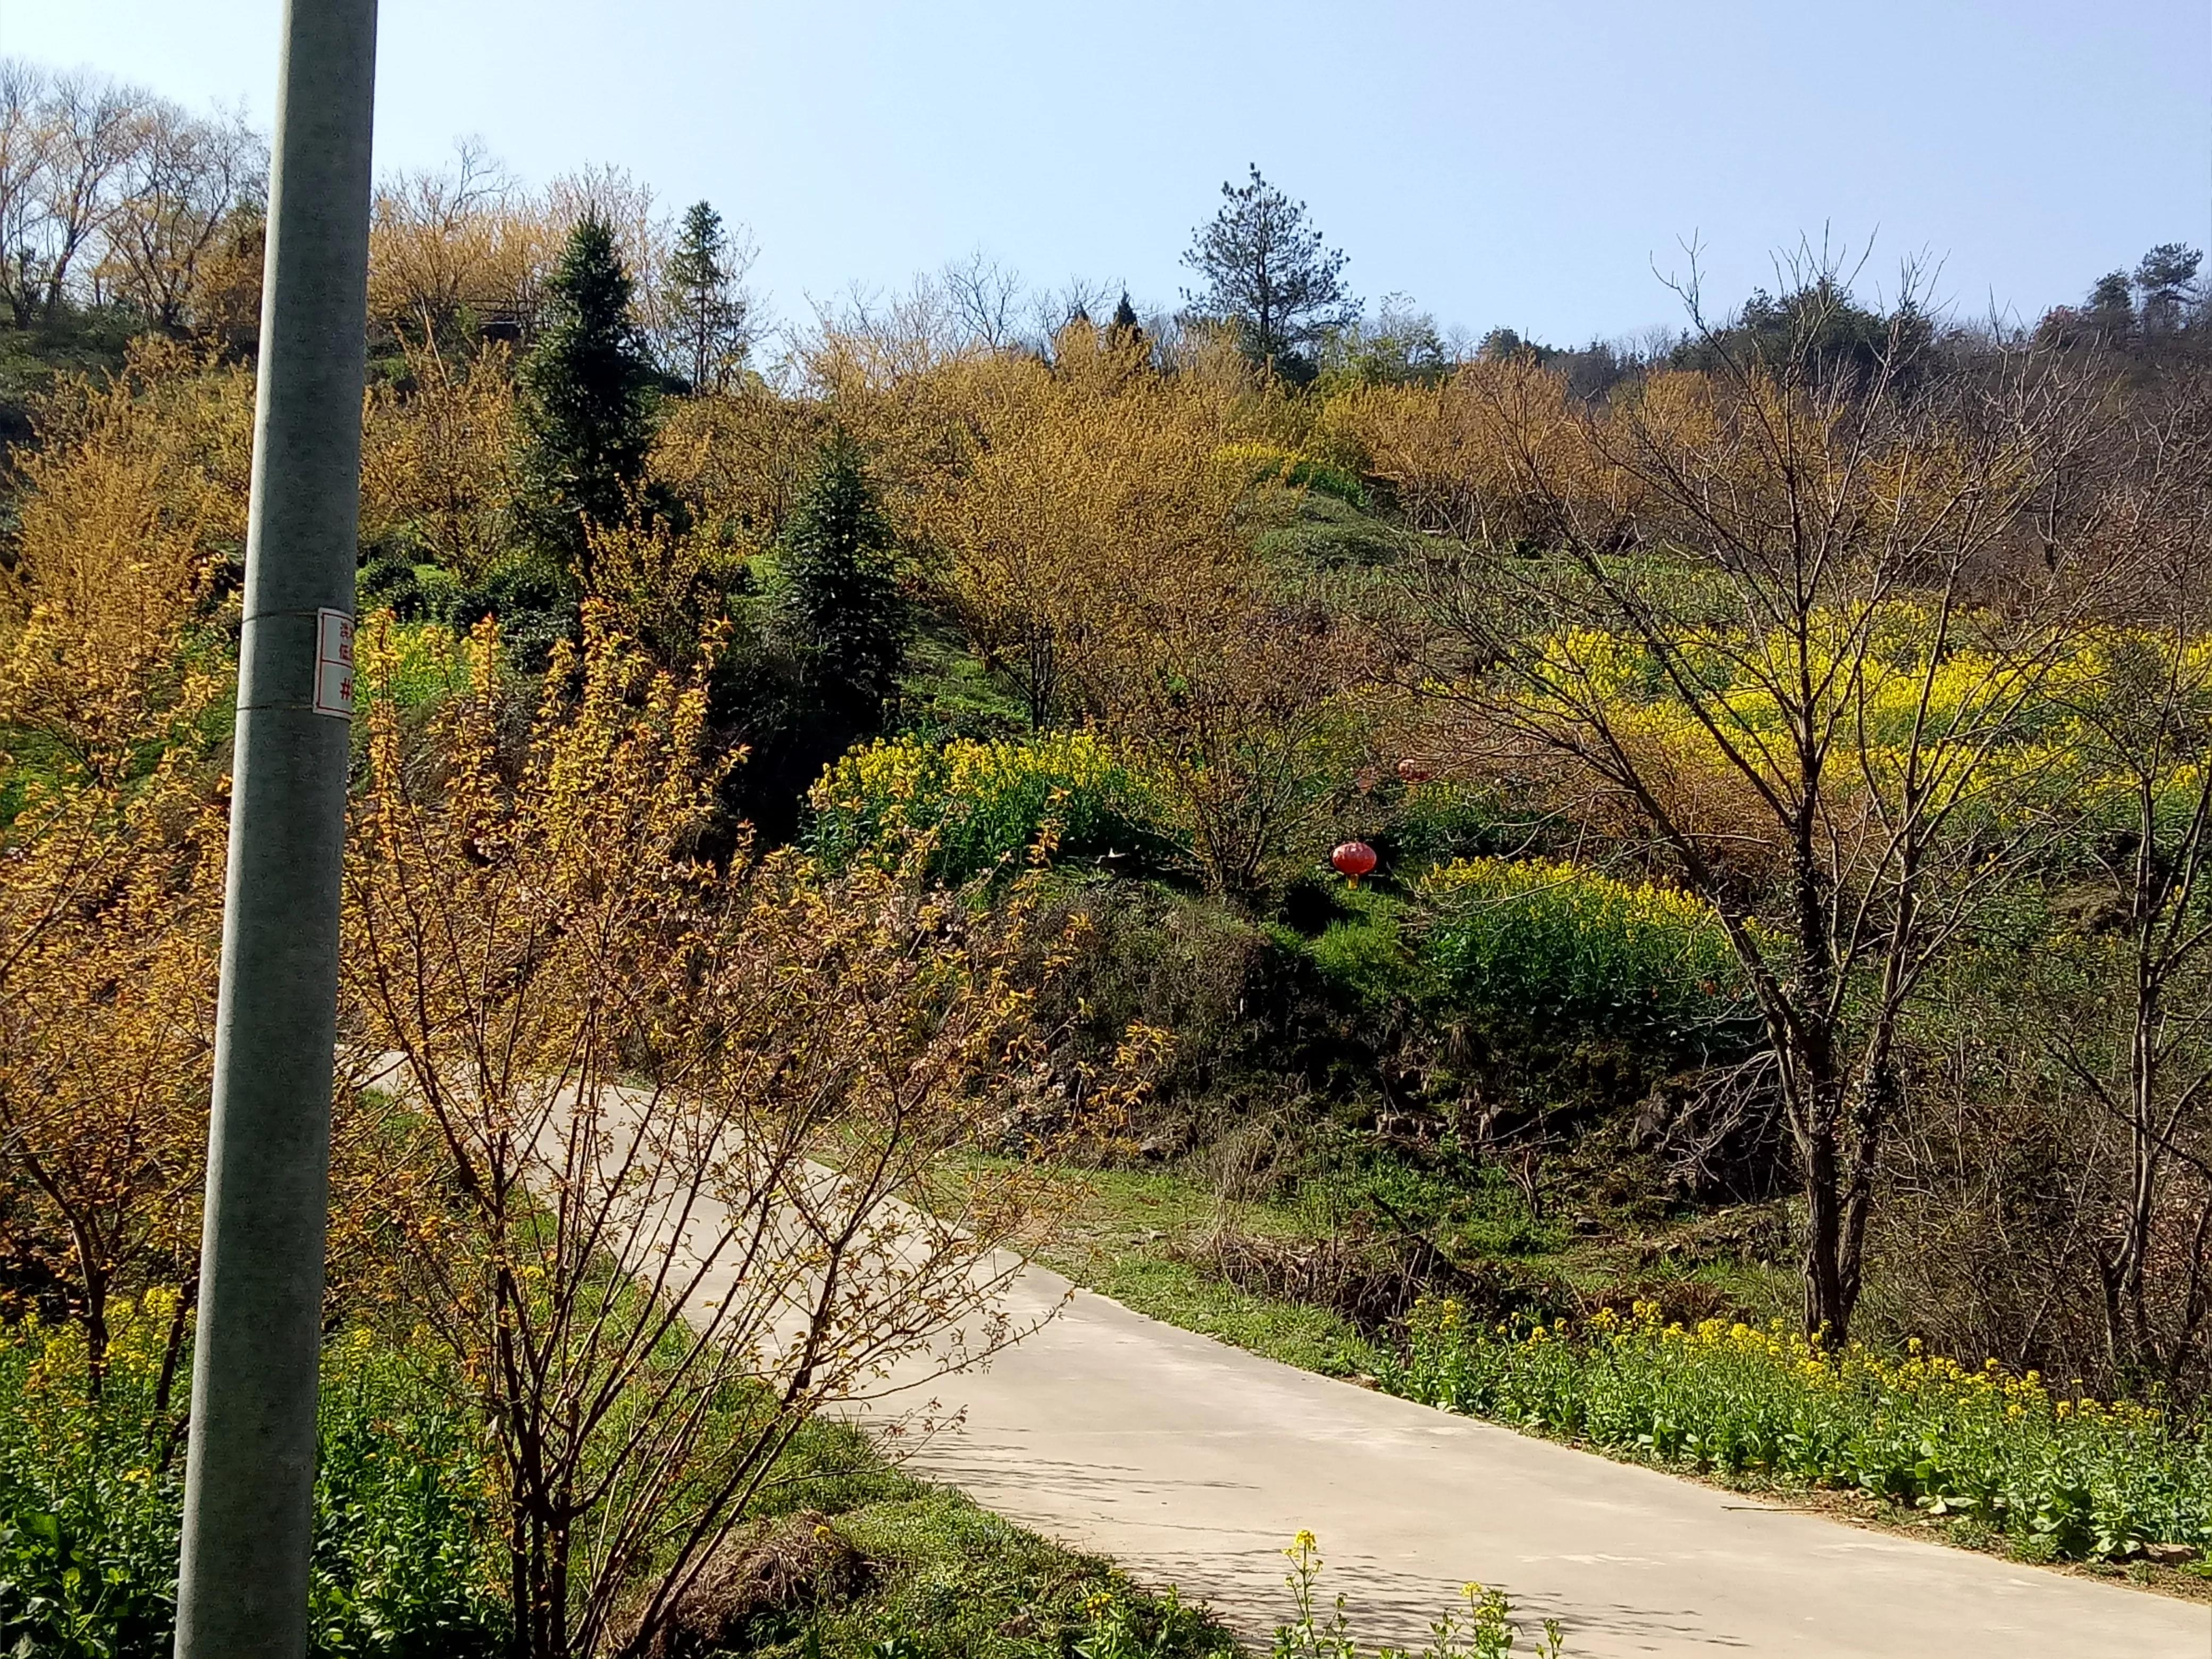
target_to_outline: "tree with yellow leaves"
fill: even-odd
[[[1012,684],[1036,727],[1066,718],[1092,720],[1140,762],[1176,808],[1203,878],[1218,892],[1249,897],[1281,872],[1353,770],[1346,755],[1358,742],[1355,690],[1372,678],[1364,630],[1339,606],[1261,566],[1243,514],[1252,469],[1235,442],[1259,392],[1242,376],[1162,374],[1140,341],[1104,335],[1079,323],[1061,331],[1052,367],[1008,374],[969,460],[910,508],[985,661]]]
[[[148,347],[114,385],[66,386],[43,410],[49,443],[27,460],[19,557],[0,617],[0,1158],[9,1179],[1,1242],[20,1275],[55,1285],[64,1310],[84,1325],[95,1386],[104,1362],[110,1302],[154,1283],[189,1284],[196,1248],[225,838],[224,807],[210,729],[230,678],[212,611],[228,556],[240,538],[248,400],[235,371],[204,371],[176,347]]]
[[[368,396],[363,428],[362,543],[375,551],[365,576],[371,601],[393,602],[380,588],[399,580],[402,568],[416,586],[421,581],[408,567],[425,563],[456,589],[482,586],[510,554],[516,529],[518,422],[508,354],[500,348],[464,356],[431,343],[409,344],[402,351],[408,386],[404,393],[388,383],[374,386]]]

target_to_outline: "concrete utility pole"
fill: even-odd
[[[300,1659],[305,1654],[344,813],[349,763],[376,0],[287,0],[270,185],[213,1101],[175,1643],[177,1659]]]

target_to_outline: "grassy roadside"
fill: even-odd
[[[1224,1200],[1190,1176],[1167,1170],[1070,1170],[1055,1175],[1067,1209],[1059,1228],[1036,1249],[1036,1260],[1078,1283],[1157,1319],[1328,1376],[1374,1376],[1382,1355],[1353,1321],[1334,1308],[1239,1287],[1202,1265],[1206,1237],[1220,1229],[1294,1246],[1327,1239],[1336,1223],[1331,1198],[1291,1205]],[[1491,1259],[1565,1298],[1657,1294],[1687,1309],[1794,1306],[1795,1283],[1755,1264],[1729,1259],[1749,1224],[1741,1217],[1702,1218],[1660,1232],[1584,1239],[1559,1230],[1534,1227],[1501,1202],[1469,1218],[1449,1241],[1455,1254]]]
[[[1308,1206],[1224,1202],[1196,1180],[1174,1172],[1109,1170],[1062,1172],[1070,1211],[1060,1233],[1038,1252],[1038,1260],[1078,1283],[1154,1318],[1306,1370],[1372,1386],[1376,1375],[1389,1371],[1394,1355],[1335,1310],[1241,1289],[1200,1266],[1206,1235],[1222,1225],[1291,1243],[1322,1237],[1325,1224]],[[1510,1425],[1623,1462],[1636,1462],[1713,1486],[1843,1521],[2088,1577],[2131,1583],[2193,1601],[2212,1601],[2212,1561],[2055,1561],[2020,1540],[1960,1514],[1929,1513],[1864,1492],[1818,1485],[1760,1470],[1703,1472],[1655,1453],[1637,1454],[1522,1423]],[[1572,1241],[1541,1253],[1534,1261],[1566,1294],[1602,1298],[1622,1286],[1662,1286],[1692,1309],[1706,1298],[1735,1309],[1783,1290],[1754,1265],[1727,1260],[1730,1233],[1746,1221],[1724,1216],[1703,1218],[1667,1234]]]
[[[750,1577],[763,1604],[738,1620],[722,1652],[801,1659],[1043,1659],[1089,1650],[1182,1659],[1231,1659],[1239,1650],[1231,1636],[1201,1611],[1135,1585],[1109,1560],[1067,1550],[982,1509],[957,1490],[921,1480],[894,1467],[859,1430],[824,1420],[810,1425],[794,1442],[747,1536],[764,1569]],[[781,1571],[789,1606],[768,1605]]]
[[[857,1659],[1232,1659],[1234,1641],[1201,1611],[1134,1584],[1109,1561],[1063,1548],[979,1507],[958,1491],[914,1478],[852,1425],[819,1418],[800,1427],[665,1646],[665,1653]],[[172,1644],[183,1464],[179,1401],[163,1382],[189,1370],[164,1364],[176,1298],[158,1291],[138,1304],[119,1304],[102,1389],[94,1391],[82,1332],[30,1318],[0,1322],[0,1653],[67,1659],[162,1659]],[[488,1449],[453,1376],[402,1340],[355,1327],[325,1346],[313,1583],[313,1654],[486,1659],[506,1650],[509,1626]]]
[[[1070,1207],[1062,1224],[1036,1254],[1036,1260],[1076,1282],[1153,1318],[1306,1370],[1336,1377],[1372,1373],[1376,1354],[1352,1321],[1333,1310],[1249,1291],[1211,1276],[1181,1254],[1222,1219],[1253,1233],[1289,1239],[1314,1236],[1307,1218],[1271,1206],[1224,1202],[1192,1181],[1172,1174],[1109,1170],[1066,1173],[1060,1179]]]

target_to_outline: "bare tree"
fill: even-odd
[[[145,94],[86,75],[73,75],[55,81],[46,104],[49,139],[42,193],[45,235],[43,314],[50,322],[62,302],[77,257],[112,224],[123,206],[120,190],[149,136],[143,115],[149,101]]]
[[[16,327],[28,326],[34,318],[51,323],[71,289],[81,254],[96,243],[121,206],[125,173],[144,137],[142,115],[153,102],[144,92],[82,73],[54,77],[20,59],[0,59],[0,282]]]
[[[52,137],[41,117],[47,82],[43,70],[16,58],[0,59],[0,297],[5,297],[15,327],[27,327],[36,306],[41,271],[37,241],[45,224],[41,190]]]
[[[988,1305],[1013,1268],[999,1248],[1024,1235],[1039,1187],[1024,1175],[963,1171],[953,1160],[1041,1079],[1015,975],[1024,926],[882,872],[824,887],[792,860],[721,872],[690,858],[718,770],[702,761],[705,696],[654,672],[591,611],[580,656],[562,648],[524,756],[509,751],[489,625],[472,641],[423,751],[412,752],[380,690],[372,715],[371,769],[349,883],[349,998],[362,1050],[401,1057],[398,1086],[420,1118],[447,1200],[406,1218],[427,1315],[479,1392],[501,1462],[518,1653],[543,1656],[640,1652],[766,1484],[793,1433],[828,1401],[866,1395],[897,1359],[931,1369],[982,1357],[1012,1334]],[[390,653],[375,634],[363,636],[366,684],[380,687]]]
[[[2084,1006],[2057,1024],[2050,1039],[2066,1074],[2117,1133],[2122,1167],[2088,1186],[2096,1270],[2104,1295],[2106,1358],[2117,1377],[2173,1385],[2194,1359],[2212,1307],[2212,1154],[2204,1133],[2212,1119],[2212,922],[2204,902],[2212,870],[2212,661],[2202,645],[2212,622],[2207,564],[2212,537],[2212,388],[2200,376],[2168,410],[2142,420],[2118,477],[2102,537],[2122,583],[2110,621],[2085,638],[2081,660],[2056,684],[2052,702],[2071,717],[2063,737],[2068,787],[2057,796],[2069,837],[2100,875],[2107,901],[2084,946],[2099,961]],[[2084,1172],[2104,1173],[2096,1137],[2078,1148]]]
[[[971,343],[986,350],[1000,350],[1016,344],[1020,337],[1018,319],[1024,289],[1018,274],[992,259],[979,247],[961,259],[946,264],[940,276],[943,290],[955,322]]]
[[[165,102],[154,101],[139,108],[131,118],[132,142],[121,176],[120,199],[106,222],[104,270],[120,297],[135,305],[154,325],[169,333],[182,333],[188,324],[203,263],[216,246],[234,214],[258,210],[265,188],[269,161],[265,142],[240,116],[203,120]]]
[[[1034,337],[1040,349],[1050,354],[1063,331],[1081,323],[1103,331],[1122,290],[1121,283],[1073,276],[1054,289],[1039,291],[1031,297],[1030,306]]]
[[[550,237],[531,237],[527,216],[513,212],[520,191],[514,179],[476,137],[458,142],[453,161],[447,167],[397,173],[380,185],[374,204],[370,261],[370,311],[373,323],[414,334],[425,343],[444,340],[466,307],[501,313],[518,312],[548,256]],[[520,322],[519,317],[501,316],[495,320]]]
[[[1870,368],[1822,349],[1846,284],[1832,264],[1806,260],[1778,347],[1706,324],[1692,281],[1685,299],[1713,367],[1709,374],[1656,376],[1603,411],[1546,398],[1540,421],[1496,408],[1524,524],[1536,526],[1550,550],[1541,557],[1443,556],[1431,567],[1428,598],[1456,655],[1424,678],[1467,764],[1517,769],[1618,828],[1641,830],[1679,879],[1712,903],[1754,991],[1771,1048],[1805,1200],[1806,1324],[1843,1339],[1857,1304],[1883,1147],[1903,1101],[1902,1024],[1933,963],[2027,848],[2020,817],[2001,808],[2024,713],[2039,699],[2083,605],[2077,549],[2059,537],[2022,557],[2023,523],[2086,443],[2093,404],[2045,361],[2019,355],[1968,382],[1916,382],[1911,309],[1902,306]]]

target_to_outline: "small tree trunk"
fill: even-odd
[[[76,1256],[84,1298],[83,1323],[87,1344],[88,1391],[92,1401],[99,1401],[103,1393],[110,1335],[106,1313],[110,1287],[100,1243],[93,1231],[81,1218],[72,1218],[70,1224],[73,1253]]]
[[[1844,1219],[1833,1121],[1815,1126],[1806,1141],[1805,1191],[1808,1206],[1808,1231],[1805,1261],[1805,1324],[1808,1334],[1821,1334],[1838,1345],[1847,1340],[1850,1310],[1846,1302],[1843,1267]]]

